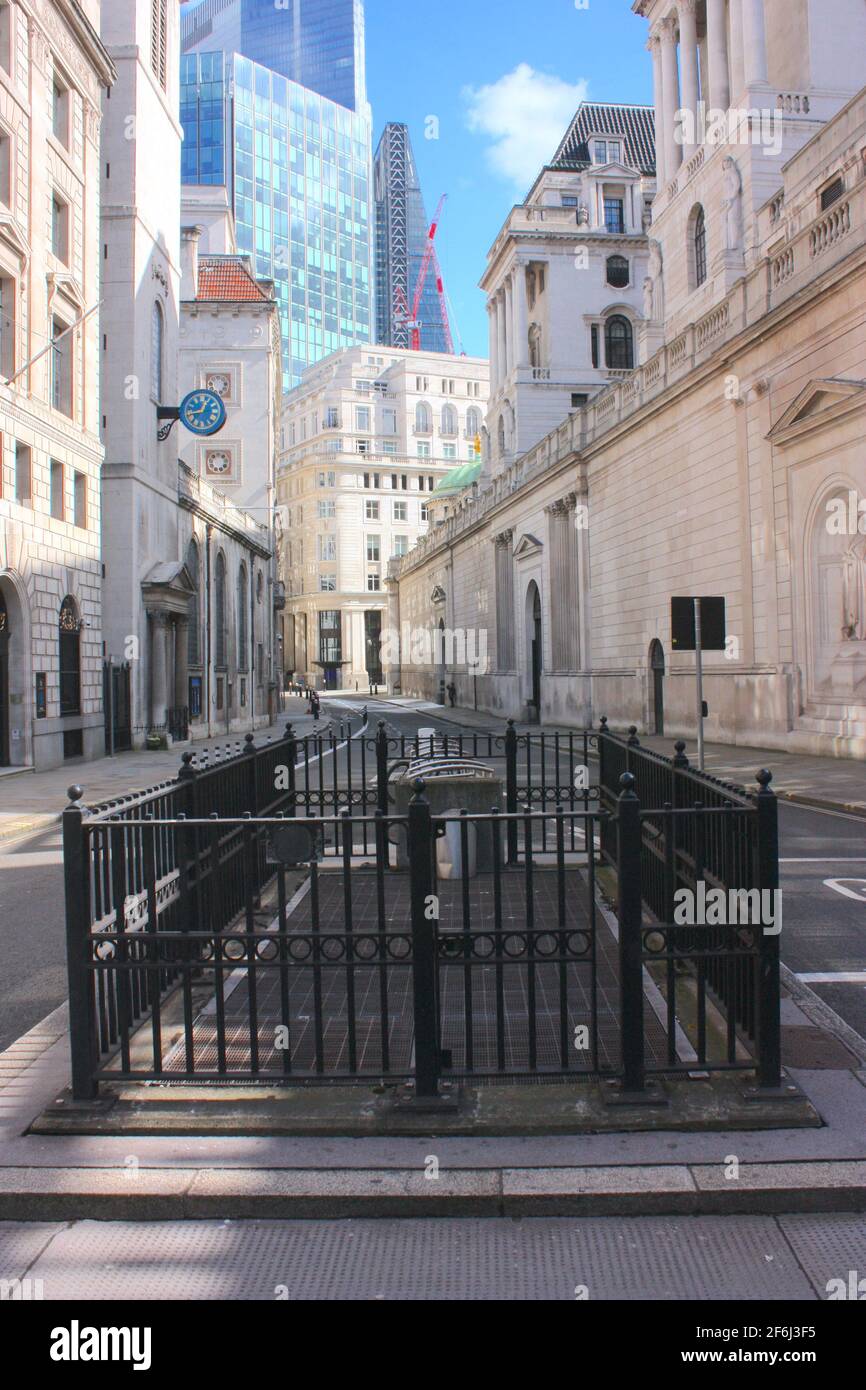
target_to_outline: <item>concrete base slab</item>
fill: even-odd
[[[30,1133],[42,1135],[144,1135],[345,1136],[349,1137],[450,1135],[496,1136],[679,1131],[791,1129],[819,1127],[823,1121],[805,1095],[744,1100],[741,1074],[729,1073],[715,1076],[666,1078],[662,1105],[635,1103],[626,1096],[614,1107],[608,1103],[608,1083],[587,1080],[568,1083],[461,1086],[458,1099],[443,1100],[431,1114],[423,1105],[401,1104],[399,1088],[352,1086],[256,1088],[247,1087],[171,1086],[126,1087],[104,1084],[105,1095],[92,1107],[69,1103],[67,1094],[56,1098],[30,1126]]]

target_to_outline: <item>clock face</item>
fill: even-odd
[[[206,461],[206,466],[207,472],[217,474],[222,474],[230,470],[231,466],[231,458],[226,452],[212,452],[207,454]]]
[[[213,435],[222,428],[226,419],[226,408],[220,396],[209,389],[199,389],[188,394],[180,404],[180,417],[185,426],[192,432],[201,436]]]
[[[229,396],[231,391],[231,383],[230,379],[225,373],[211,374],[207,379],[207,387],[224,399]]]

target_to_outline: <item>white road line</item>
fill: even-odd
[[[861,984],[866,985],[866,971],[841,971],[837,972],[810,972],[796,973],[796,978],[801,981],[812,984],[821,983]]]
[[[824,856],[822,857],[792,857],[780,858],[779,863],[866,863],[866,857],[830,856]]]

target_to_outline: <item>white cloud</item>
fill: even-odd
[[[587,85],[584,79],[573,85],[554,76],[538,72],[526,63],[520,63],[513,71],[504,75],[495,82],[478,88],[466,87],[463,92],[469,129],[490,137],[492,142],[487,151],[488,162],[494,171],[524,190],[532,184],[542,166],[552,158],[580,102],[586,99]]]

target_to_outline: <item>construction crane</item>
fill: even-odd
[[[435,249],[435,239],[447,194],[443,194],[429,229],[421,266],[415,288],[411,312],[402,286],[397,286],[394,294],[395,320],[399,325],[411,329],[411,348],[416,351],[421,348],[421,324],[418,316],[425,283],[431,266],[433,264],[444,333],[446,352],[453,355],[454,350],[442,275]]]

